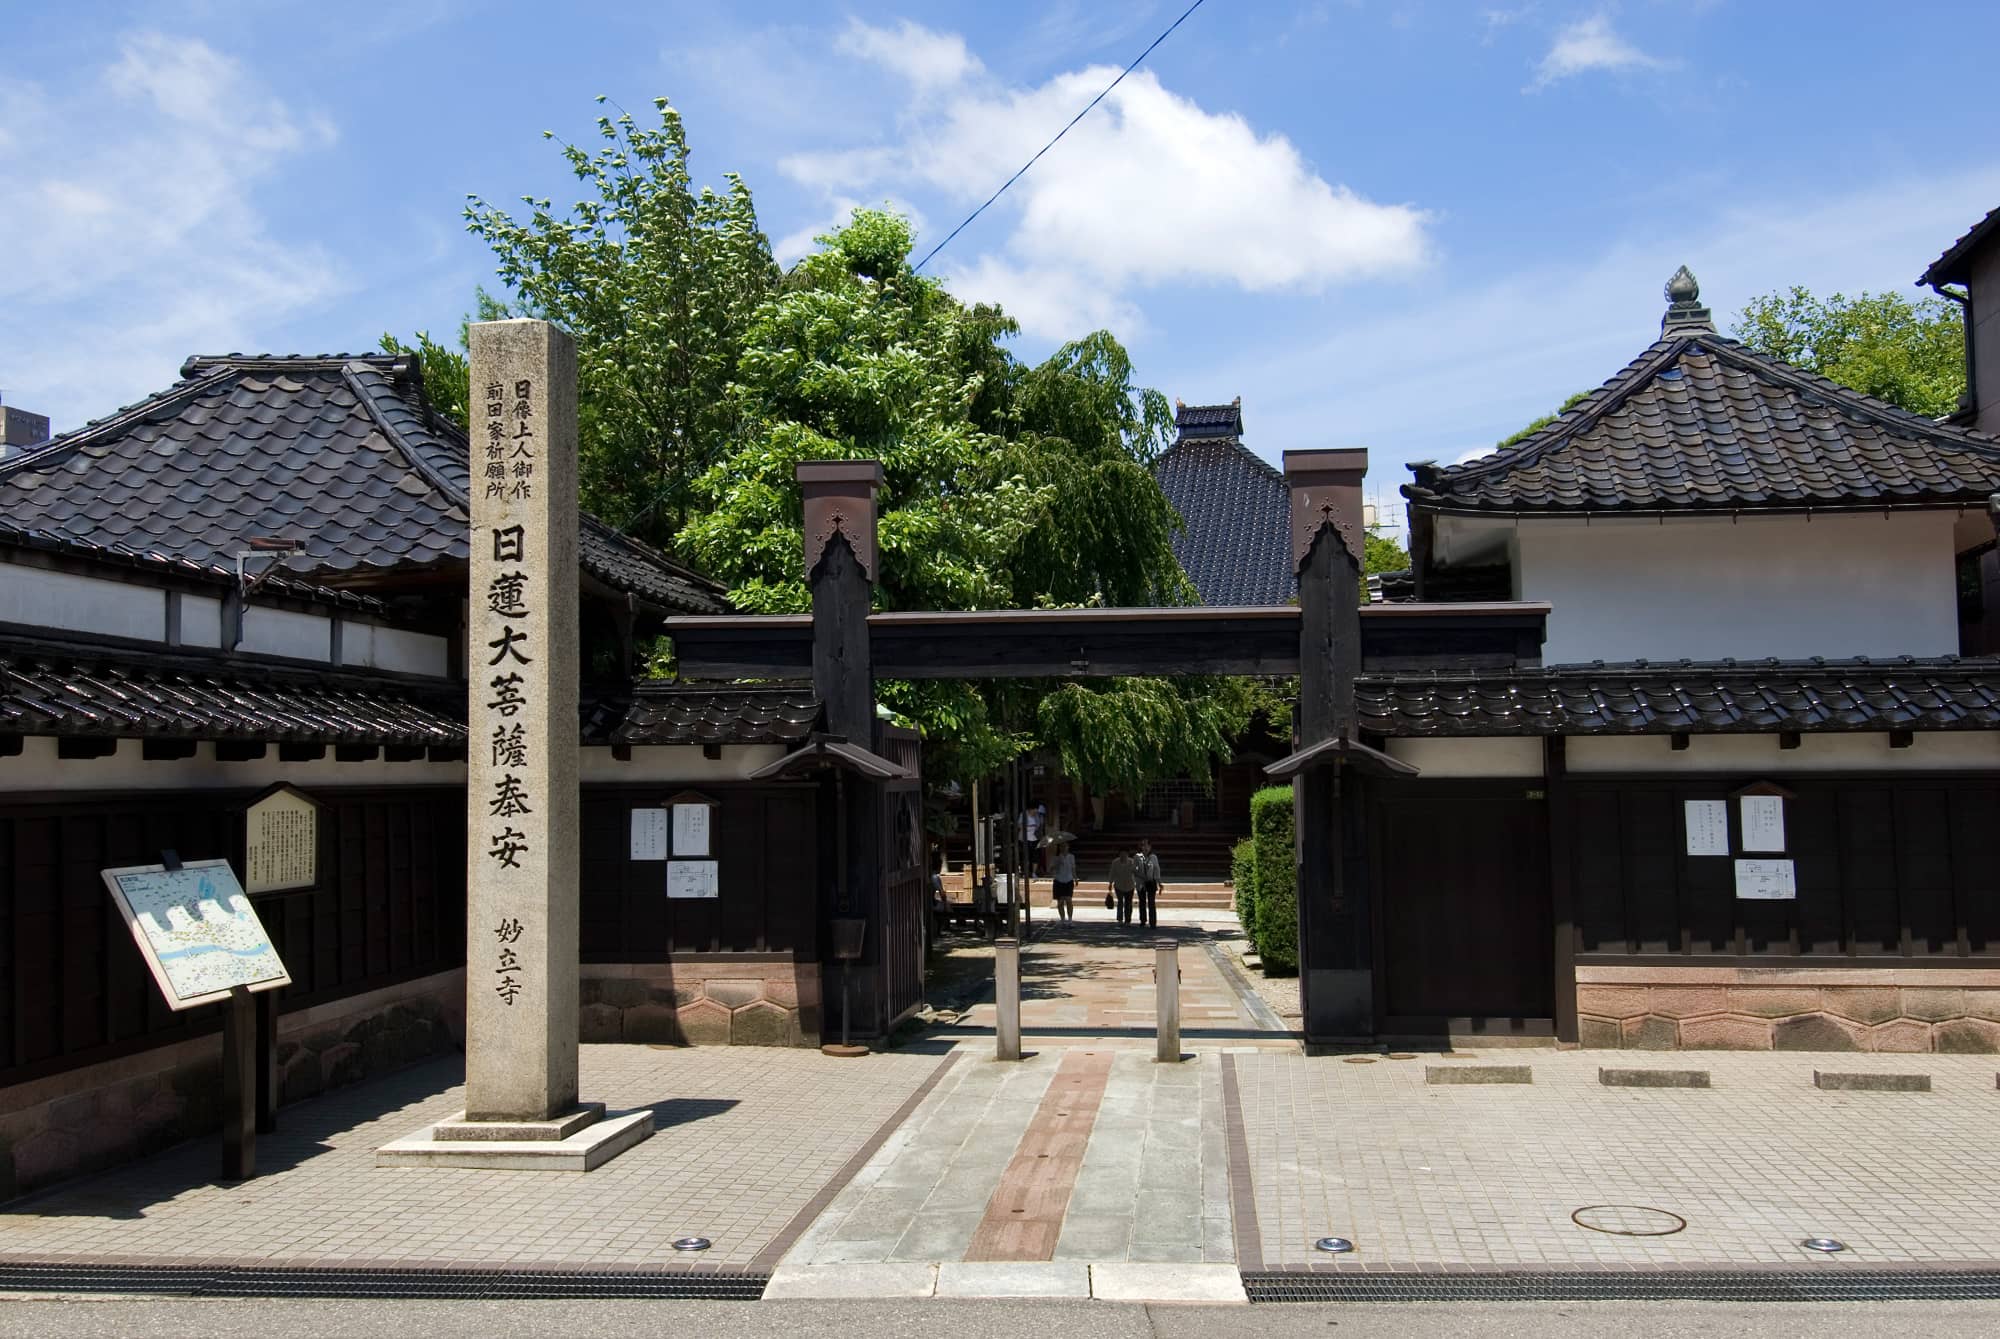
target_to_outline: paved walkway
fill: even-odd
[[[1245,985],[1240,987],[1227,976],[1209,947],[1217,942],[1209,926],[1171,922],[1152,928],[1115,923],[1098,907],[1094,918],[1054,924],[1037,920],[1032,937],[1022,948],[1022,1032],[1029,1043],[1153,1047],[1156,1027],[1155,944],[1163,940],[1177,941],[1183,1045],[1255,1045],[1296,1051],[1297,1043]],[[990,994],[957,1024],[939,1029],[937,1035],[955,1039],[990,1036],[996,1022]]]
[[[582,1092],[616,1110],[654,1106],[657,1134],[589,1174],[373,1166],[375,1148],[464,1107],[459,1062],[433,1063],[283,1110],[280,1133],[259,1138],[260,1176],[237,1186],[215,1183],[219,1148],[213,1137],[14,1205],[0,1215],[0,1260],[76,1258],[259,1264],[367,1264],[474,1263],[486,1267],[768,1267],[787,1244],[786,1229],[942,1064],[939,1054],[892,1053],[846,1062],[803,1050],[759,1048],[656,1049],[637,1045],[582,1047]],[[710,1252],[678,1258],[668,1244],[687,1234],[712,1238]]]
[[[1322,1235],[1348,1236],[1358,1247],[1339,1267],[1436,1270],[1717,1265],[1744,1267],[1825,1264],[1798,1244],[1807,1236],[1827,1235],[1847,1243],[1842,1263],[1994,1262],[2000,1254],[2000,1097],[1992,1056],[1506,1051],[1447,1062],[1434,1055],[1354,1065],[1339,1058],[1254,1053],[1226,1057],[1242,1118],[1240,1153],[1254,1187],[1237,1222],[1243,1269],[1329,1265],[1312,1245]],[[1663,1210],[1686,1219],[1686,1229],[1663,1236],[1615,1236],[1573,1223],[1572,1211],[1605,1203]],[[1931,1093],[1819,1091],[1812,1083],[1813,1069],[1931,1074]],[[1532,1085],[1427,1086],[1426,1065],[1529,1064]],[[1601,1086],[1599,1068],[1707,1069],[1712,1089],[1638,1089]],[[1609,1226],[1672,1226],[1653,1214],[1604,1215]]]

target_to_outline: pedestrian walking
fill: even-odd
[[[1143,839],[1135,863],[1139,923],[1143,926],[1157,927],[1157,896],[1161,882],[1161,869],[1159,860],[1148,839]]]
[[[1137,866],[1131,854],[1121,850],[1111,863],[1109,873],[1111,892],[1115,899],[1117,922],[1127,924],[1132,920],[1133,901],[1137,885]]]
[[[1054,887],[1053,894],[1060,921],[1073,921],[1073,901],[1075,885],[1075,858],[1065,843],[1058,847],[1050,868]]]

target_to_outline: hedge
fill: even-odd
[[[1256,943],[1266,975],[1295,975],[1298,969],[1296,874],[1292,791],[1289,785],[1258,790],[1251,800],[1252,839],[1254,843]]]
[[[1256,943],[1255,838],[1245,838],[1234,846],[1231,853],[1231,867],[1235,906],[1242,932],[1254,950]]]

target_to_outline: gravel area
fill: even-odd
[[[1223,941],[1224,950],[1236,956],[1245,977],[1268,1007],[1288,1026],[1296,1028],[1303,1024],[1297,976],[1267,978],[1261,968],[1244,959],[1249,950],[1248,941],[1239,937]]]

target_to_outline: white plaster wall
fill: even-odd
[[[464,763],[407,762],[338,762],[332,756],[310,763],[283,762],[272,745],[263,759],[246,762],[217,762],[211,742],[198,744],[195,756],[185,760],[145,761],[139,740],[120,740],[115,754],[99,759],[67,760],[57,758],[57,740],[46,737],[29,737],[18,756],[0,757],[0,792],[150,789],[175,788],[199,790],[267,786],[283,780],[303,787],[353,785],[464,785]]]
[[[447,671],[449,643],[446,638],[356,621],[344,621],[341,634],[341,663],[345,665],[442,677]]]
[[[157,641],[165,636],[166,594],[161,589],[12,564],[0,564],[0,622]]]
[[[222,637],[222,603],[220,599],[182,593],[181,599],[180,639],[182,645],[206,648],[220,648]]]
[[[1498,777],[1541,777],[1544,772],[1543,741],[1538,737],[1442,739],[1414,738],[1388,740],[1386,751],[1395,759],[1420,768],[1423,779]]]
[[[1667,521],[1628,519],[1522,521],[1517,535],[1519,597],[1552,603],[1543,655],[1545,664],[1646,659],[1787,658],[1957,654],[1958,640],[1953,535],[1957,514],[1943,511]]]
[[[321,661],[328,660],[331,650],[331,617],[249,605],[244,611],[243,634],[238,649],[243,652]]]
[[[782,745],[755,745],[723,746],[719,760],[705,758],[699,745],[678,746],[642,746],[633,748],[631,762],[621,762],[613,758],[610,747],[587,747],[581,750],[580,777],[584,784],[622,784],[664,782],[695,782],[705,780],[738,780],[784,756],[788,750]]]
[[[1775,735],[1692,735],[1687,750],[1674,751],[1669,736],[1573,737],[1567,743],[1567,767],[1572,773],[1739,772],[1785,773],[1847,771],[1906,772],[2000,769],[2000,732],[1916,732],[1911,747],[1892,750],[1887,733],[1839,734],[1803,734],[1798,749],[1782,750]]]

